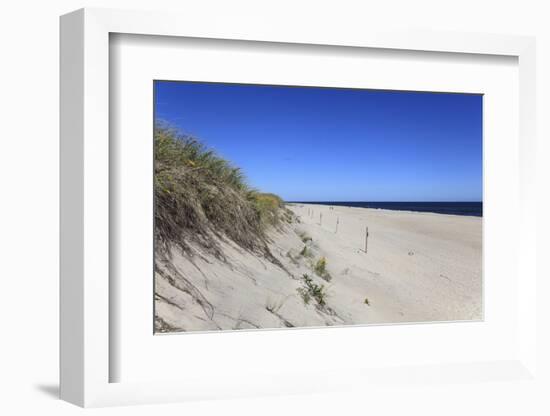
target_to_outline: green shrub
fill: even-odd
[[[326,293],[324,285],[316,285],[308,274],[304,274],[302,277],[303,282],[303,286],[297,290],[305,304],[309,304],[312,298],[316,301],[318,307],[324,308],[326,304]]]
[[[330,281],[332,277],[328,272],[326,269],[326,264],[327,262],[325,257],[321,257],[317,262],[314,267],[314,270],[317,275],[321,277],[326,281]]]

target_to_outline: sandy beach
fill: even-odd
[[[218,260],[200,252],[190,257],[173,248],[170,261],[158,261],[155,279],[155,314],[160,332],[198,331],[415,322],[474,320],[482,319],[482,218],[478,217],[306,204],[286,204],[295,215],[293,221],[271,231],[269,247],[275,259],[271,261],[241,248],[229,241],[219,241],[227,261]],[[323,257],[325,261],[324,273],[318,273],[317,267]],[[365,253],[365,238],[366,226],[369,232],[367,249]]]

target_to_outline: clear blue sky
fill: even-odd
[[[165,121],[198,138],[219,154],[243,169],[251,185],[262,191],[276,193],[288,201],[482,201],[482,95],[474,95],[293,87],[155,81],[155,99],[156,119]]]

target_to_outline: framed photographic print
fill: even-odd
[[[62,17],[61,22],[61,396],[82,407],[336,390],[433,379],[435,373],[440,381],[523,380],[534,370],[535,318],[534,223],[528,214],[533,170],[534,42],[531,38],[469,34],[329,30],[315,24],[310,31],[244,19],[239,34],[227,23],[205,27],[171,14],[84,9]]]

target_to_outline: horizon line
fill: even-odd
[[[283,200],[284,202],[289,203],[305,203],[328,202],[338,203],[355,202],[360,202],[383,203],[414,203],[423,202],[446,203],[483,203],[482,200],[424,200],[394,200],[390,201],[386,200],[307,200],[309,201],[301,200]]]

